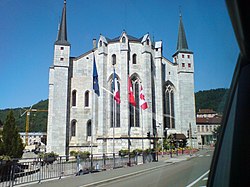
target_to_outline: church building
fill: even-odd
[[[66,2],[64,2],[60,26],[57,39],[54,44],[54,56],[53,63],[49,69],[49,97],[47,139],[47,152],[53,151],[60,155],[67,155],[72,151],[88,151],[94,154],[118,153],[122,149],[144,149],[153,148],[151,142],[154,137],[160,141],[161,137],[174,133],[181,133],[186,135],[191,125],[194,130],[196,126],[194,91],[194,67],[193,52],[188,47],[182,17],[180,15],[177,44],[177,50],[172,54],[173,62],[162,56],[163,45],[162,41],[153,41],[148,33],[138,38],[130,35],[124,31],[117,37],[112,39],[102,35],[97,40],[93,39],[93,48],[77,57],[70,57],[71,46],[67,38],[66,9]],[[114,98],[114,90],[119,93],[119,101]],[[148,107],[141,107],[142,99]],[[132,96],[135,102],[131,103]]]

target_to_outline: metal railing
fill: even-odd
[[[38,183],[44,180],[55,178],[59,179],[66,176],[73,175],[79,175],[106,170],[129,166],[145,163],[152,162],[153,158],[151,154],[137,155],[129,159],[128,155],[122,157],[118,155],[109,154],[103,155],[93,155],[88,158],[82,159],[79,157],[62,157],[52,158],[45,160],[38,158],[21,159],[12,161],[0,161],[0,187],[13,186],[32,182],[36,182]]]

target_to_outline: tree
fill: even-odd
[[[3,126],[2,137],[0,140],[0,155],[6,155],[11,157],[12,158],[21,158],[22,156],[24,147],[16,126],[16,124],[14,116],[13,111],[10,111]]]

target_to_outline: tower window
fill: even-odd
[[[72,93],[72,106],[76,106],[76,90],[73,90]]]
[[[134,53],[132,58],[133,60],[133,64],[136,64],[138,62],[136,61],[137,55],[135,54]]]
[[[149,45],[149,39],[147,39],[146,42],[147,45]]]
[[[76,120],[73,120],[71,123],[71,136],[75,136],[76,134]]]
[[[182,63],[182,67],[185,67],[185,63]]]
[[[126,39],[123,35],[122,39],[122,43],[126,43]]]
[[[91,136],[92,134],[92,130],[91,121],[90,119],[87,123],[87,136]]]
[[[85,107],[89,107],[89,91],[86,91],[85,94]]]
[[[102,47],[102,41],[99,42],[99,47]]]
[[[156,51],[158,51],[158,48],[156,48]]]
[[[191,68],[191,63],[188,63],[188,67]]]
[[[114,53],[112,56],[112,65],[115,65],[116,63],[116,55]]]
[[[64,47],[60,47],[61,50],[64,50]]]
[[[190,55],[187,55],[188,59],[190,58]]]
[[[63,61],[64,59],[65,58],[60,58],[60,61]]]
[[[184,54],[182,54],[182,58],[184,58]]]

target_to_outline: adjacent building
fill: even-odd
[[[196,122],[197,126],[197,139],[199,146],[208,145],[214,145],[216,141],[216,138],[215,133],[217,129],[218,128],[219,128],[221,124],[222,116],[217,114],[216,112],[211,109],[200,109],[197,114]]]
[[[54,56],[53,63],[49,69],[49,100],[48,117],[47,140],[47,151],[53,151],[61,155],[67,155],[71,150],[90,151],[96,154],[110,153],[117,152],[122,149],[148,149],[151,145],[147,135],[160,137],[164,135],[164,129],[168,128],[168,134],[173,133],[182,133],[186,135],[191,123],[192,129],[196,128],[195,106],[194,95],[194,65],[193,52],[189,50],[183,25],[182,16],[180,16],[177,44],[177,50],[172,54],[173,62],[162,55],[163,45],[162,41],[153,41],[148,33],[139,37],[132,36],[124,31],[117,37],[111,39],[101,34],[98,39],[93,41],[93,48],[77,57],[70,57],[71,45],[67,38],[66,11],[66,1],[63,8],[60,26],[57,39],[54,45]],[[94,61],[95,61],[98,74],[99,96],[93,92],[93,73]],[[112,85],[114,80],[114,75],[118,81],[118,88],[120,95],[120,104],[114,101]],[[135,108],[129,103],[128,94],[128,81],[130,77],[136,104]],[[141,85],[143,88],[144,94],[148,107],[146,110],[141,110],[139,102]]]

